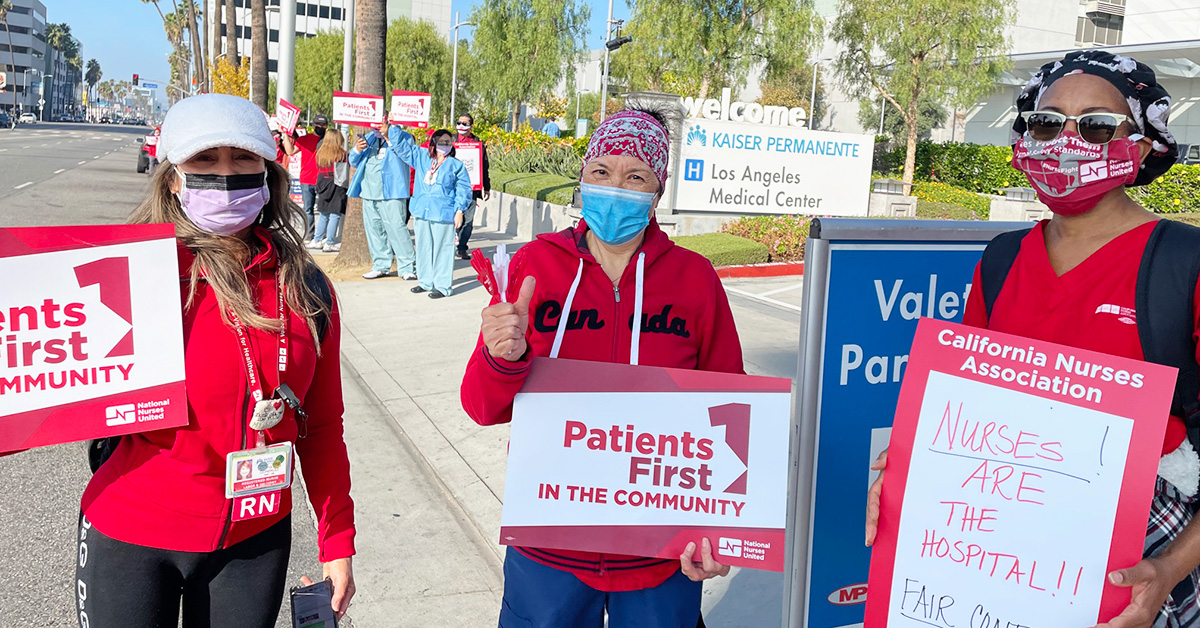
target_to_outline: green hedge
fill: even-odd
[[[569,205],[573,200],[573,192],[578,183],[576,178],[571,178],[548,174],[513,173],[491,169],[490,174],[493,191],[540,200],[560,205]]]
[[[696,236],[680,236],[673,239],[677,245],[700,254],[712,262],[715,267],[723,266],[764,263],[768,261],[767,247],[759,242],[725,233],[710,233]]]
[[[722,232],[742,237],[759,243],[765,246],[769,255],[769,261],[801,261],[804,257],[804,244],[808,234],[812,216],[757,216],[743,217],[723,225]]]
[[[1148,185],[1128,189],[1130,196],[1145,208],[1158,213],[1200,212],[1200,166],[1175,165],[1166,173]]]
[[[943,183],[977,193],[992,194],[1005,187],[1027,187],[1026,176],[1011,166],[1012,148],[977,144],[920,142],[917,146],[915,161],[914,181]],[[905,146],[897,142],[876,164],[876,169],[898,179],[903,168]]]

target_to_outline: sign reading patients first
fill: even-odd
[[[688,543],[710,539],[716,560],[725,564],[780,571],[784,564],[790,380],[560,359],[537,359],[514,405],[501,531],[502,544],[678,559]]]
[[[188,413],[185,400],[180,285],[174,229],[171,225],[102,226],[0,229],[0,275],[7,278],[0,293],[0,452],[186,425]]]
[[[805,130],[805,112],[800,108],[765,107],[756,103],[730,102],[730,93],[725,89],[720,100],[684,99],[689,115],[682,126],[682,141],[675,206],[677,210],[833,216],[863,216],[867,214],[874,138],[868,135]]]

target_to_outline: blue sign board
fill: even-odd
[[[160,86],[156,83],[146,82],[142,81],[141,86],[149,89],[156,89]]]
[[[1029,225],[1002,223],[841,219],[822,219],[807,244],[800,372],[795,409],[793,505],[789,526],[789,542],[793,558],[788,570],[792,598],[785,603],[786,628],[861,628],[864,616],[871,549],[865,547],[863,521],[867,490],[876,475],[868,469],[878,453],[887,447],[899,392],[918,320],[922,317],[961,322],[977,264],[987,243],[998,233]]]

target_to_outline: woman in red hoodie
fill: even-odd
[[[483,313],[480,340],[468,364],[461,391],[464,409],[481,426],[510,422],[514,397],[523,384],[533,357],[563,358],[735,373],[744,373],[740,343],[723,286],[707,259],[674,245],[652,218],[666,181],[669,144],[665,121],[653,111],[625,110],[610,117],[592,134],[581,175],[582,220],[577,227],[544,236],[521,248],[511,262],[507,304],[495,299]],[[499,624],[503,628],[600,628],[607,613],[610,628],[695,628],[700,618],[701,581],[729,571],[714,560],[709,540],[699,548],[691,543],[677,560],[522,547],[509,548],[504,567],[505,589]]]
[[[149,194],[130,219],[136,223],[174,223],[178,240],[189,421],[187,426],[124,436],[97,470],[83,495],[78,544],[76,599],[80,628],[143,628],[175,626],[181,614],[184,628],[273,628],[281,605],[291,542],[291,473],[293,449],[303,462],[307,490],[318,520],[319,557],[335,588],[333,607],[343,613],[355,591],[351,567],[355,533],[347,453],[343,438],[338,311],[327,279],[313,264],[294,225],[303,224],[301,210],[289,200],[287,172],[274,161],[275,145],[262,112],[248,100],[214,93],[181,100],[169,111],[162,127],[160,151],[164,163],[151,180]],[[250,478],[242,477],[249,461]]]

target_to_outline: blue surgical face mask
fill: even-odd
[[[581,187],[582,213],[589,229],[604,243],[615,246],[624,244],[634,239],[648,226],[651,208],[656,197],[655,193],[639,192],[616,187],[605,186],[583,183]]]

